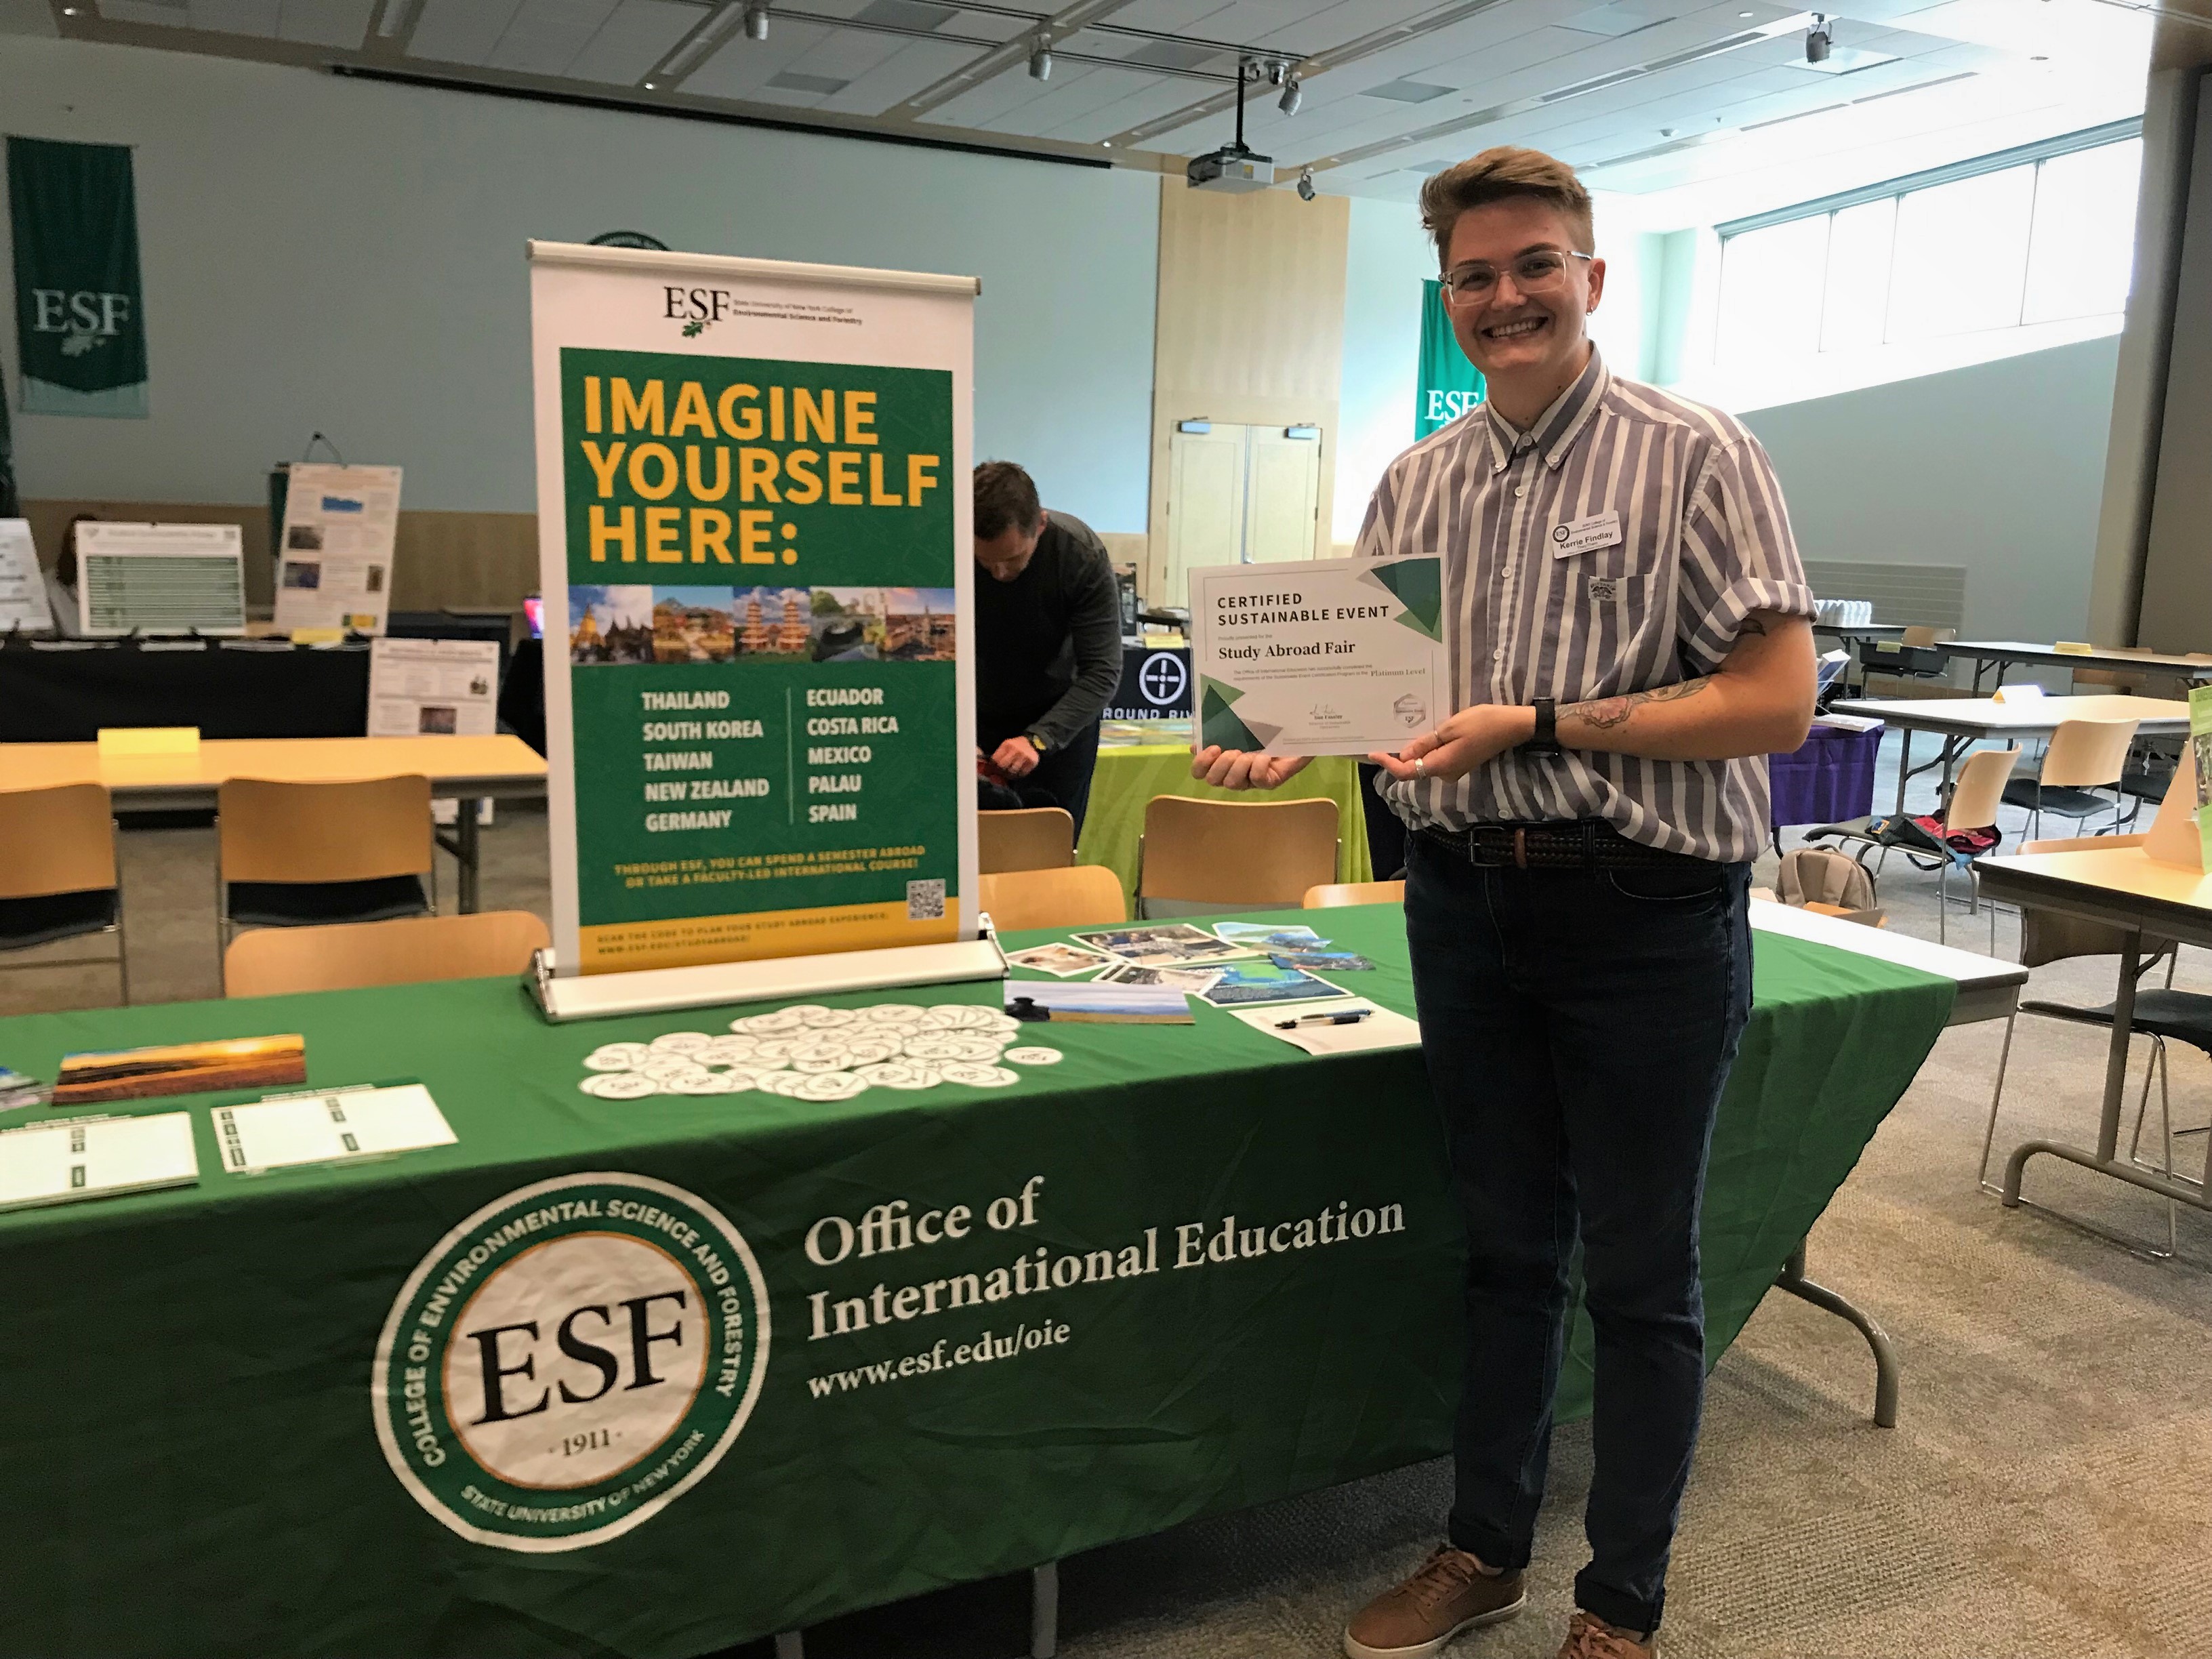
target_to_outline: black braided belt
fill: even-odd
[[[1585,820],[1522,824],[1478,824],[1462,832],[1425,827],[1416,832],[1436,848],[1478,866],[1546,869],[1593,869],[1699,865],[1710,862],[1632,842],[1601,820]]]

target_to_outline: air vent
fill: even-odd
[[[1220,49],[1173,41],[1154,41],[1148,43],[1126,57],[1123,61],[1133,65],[1174,70],[1196,69],[1224,54]]]
[[[1457,88],[1405,79],[1401,79],[1366,89],[1365,95],[1409,104],[1421,104],[1454,93]]]
[[[811,75],[793,71],[782,71],[770,77],[766,84],[772,88],[824,95],[835,94],[851,84],[848,80]]]
[[[854,21],[906,28],[929,30],[938,29],[956,15],[956,7],[927,3],[927,0],[874,0],[854,14]]]

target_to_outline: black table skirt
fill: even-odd
[[[82,649],[43,649],[23,643],[0,648],[0,742],[93,741],[102,726],[197,726],[205,739],[357,737],[367,730],[369,653],[367,648],[236,648],[210,643],[200,650],[143,649],[127,642]]]

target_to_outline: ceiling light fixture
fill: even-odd
[[[769,7],[767,3],[754,3],[746,5],[744,14],[744,32],[747,39],[756,41],[764,41],[769,38]]]
[[[1808,28],[1805,44],[1805,60],[1810,64],[1820,64],[1828,60],[1832,42],[1832,21],[1824,15],[1815,14],[1814,21]]]
[[[1048,38],[1041,34],[1036,39],[1029,59],[1028,72],[1032,80],[1042,82],[1049,79],[1053,66],[1053,58]]]
[[[1296,185],[1297,192],[1302,200],[1311,202],[1316,198],[1316,193],[1312,167],[1309,165],[1302,169]]]
[[[1285,116],[1296,115],[1301,105],[1303,94],[1301,81],[1295,74],[1285,76],[1283,92],[1279,100],[1279,108]]]

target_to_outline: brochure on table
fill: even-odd
[[[15,631],[50,632],[55,625],[28,522],[21,519],[0,519],[0,634]]]
[[[495,734],[500,647],[492,641],[387,639],[377,639],[372,643],[367,734],[373,737],[410,737],[422,735],[490,736]]]
[[[351,466],[299,461],[289,468],[278,552],[274,625],[282,633],[296,629],[342,629],[365,635],[382,635],[386,625],[403,471],[398,466]]]
[[[88,521],[78,525],[80,627],[86,637],[108,637],[131,634],[243,635],[246,625],[241,528],[234,525]]]
[[[1395,750],[1413,736],[1431,729],[1449,712],[1449,685],[1441,624],[1442,561],[1431,555],[1400,558],[1333,560],[1205,568],[1191,572],[1192,662],[1198,689],[1199,744],[1291,756],[1353,755]]]
[[[973,279],[532,242],[532,293],[556,978],[956,945],[976,937],[969,473]]]

